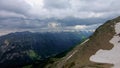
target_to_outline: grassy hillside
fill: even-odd
[[[115,34],[114,25],[119,22],[120,22],[120,17],[118,17],[112,20],[107,21],[105,24],[101,25],[89,39],[91,39],[84,44],[80,45],[77,46],[64,57],[60,59],[52,64],[47,65],[46,68],[109,68],[114,65],[111,64],[107,64],[97,63],[92,62],[89,60],[90,56],[94,55],[99,49],[103,49],[108,50],[112,48],[114,46],[110,43],[109,42],[109,41],[113,36]],[[76,51],[77,49],[77,51],[72,57],[71,54],[72,54]],[[70,57],[67,61],[65,60],[69,57]]]

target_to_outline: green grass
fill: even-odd
[[[41,57],[33,50],[29,50],[27,54],[28,54],[31,59],[36,60],[40,60]]]

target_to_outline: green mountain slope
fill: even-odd
[[[48,32],[38,33],[34,33],[26,31],[24,32],[18,32],[12,33],[2,36],[0,36],[0,68],[13,68],[20,67],[25,65],[34,64],[36,63],[37,65],[38,63],[42,64],[42,68],[45,63],[46,65],[46,63],[50,56],[51,57],[56,56],[58,54],[67,50],[77,44],[81,42],[83,38],[82,36],[88,37],[93,32]]]

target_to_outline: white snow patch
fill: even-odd
[[[90,59],[90,61],[101,63],[106,63],[113,64],[115,65],[111,68],[120,68],[120,43],[117,41],[120,41],[120,36],[118,35],[114,35],[113,37],[109,42],[113,44],[115,46],[110,50],[104,50],[100,49],[100,50],[96,52],[96,54],[91,56]],[[115,30],[116,34],[119,34],[120,32],[120,22],[115,25]]]

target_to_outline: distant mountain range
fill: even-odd
[[[12,68],[10,67],[14,68],[22,66],[29,64],[31,64],[36,63],[40,61],[45,60],[48,58],[53,57],[63,52],[69,50],[67,49],[71,48],[80,43],[87,38],[93,33],[91,32],[83,32],[85,31],[77,32],[48,32],[38,33],[34,33],[26,31],[25,32],[21,32],[11,33],[0,37],[0,68]]]

